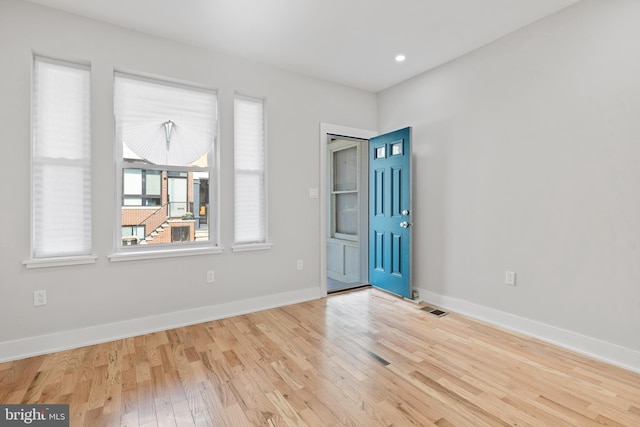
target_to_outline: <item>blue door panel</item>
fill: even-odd
[[[410,297],[411,229],[410,225],[411,195],[410,169],[411,147],[410,143],[411,129],[406,128],[391,133],[372,138],[369,145],[370,194],[369,219],[369,281],[372,285],[393,293],[406,297]],[[406,221],[406,228],[400,225]]]
[[[384,272],[384,232],[375,232],[375,239],[374,256],[375,258],[374,269],[381,272]]]
[[[395,167],[391,169],[391,190],[390,194],[391,200],[391,216],[397,217],[401,215],[402,209],[402,177],[403,169],[400,167]]]
[[[372,193],[374,198],[374,214],[377,216],[384,216],[384,169],[380,169],[375,171],[374,184],[375,188]]]
[[[397,276],[402,276],[402,236],[397,234],[393,234],[391,239],[392,243],[391,258],[391,273]]]

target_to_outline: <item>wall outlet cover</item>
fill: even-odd
[[[46,305],[47,301],[46,290],[37,290],[39,291],[34,291],[33,298],[34,296],[34,307]]]
[[[517,285],[516,284],[516,273],[512,271],[506,271],[505,276],[505,284],[513,286]]]

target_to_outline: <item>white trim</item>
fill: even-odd
[[[31,259],[23,261],[23,263],[27,269],[43,268],[65,266],[88,264],[96,263],[97,255],[87,255],[85,256],[79,256],[57,257],[47,258]]]
[[[327,260],[326,256],[327,248],[327,175],[327,141],[329,135],[336,135],[364,139],[369,139],[378,135],[378,131],[367,130],[320,122],[319,150],[320,168],[320,175],[319,179],[320,187],[319,195],[320,201],[320,280],[321,294],[323,297],[327,295]]]
[[[77,348],[141,335],[210,321],[313,300],[320,298],[319,288],[313,287],[271,295],[186,310],[90,327],[65,331],[0,343],[0,363],[13,360]]]
[[[423,300],[439,307],[490,324],[556,345],[587,356],[633,371],[640,373],[640,351],[627,348],[591,337],[543,323],[484,306],[460,299],[439,294],[423,289],[418,289]]]
[[[164,258],[214,254],[219,254],[224,251],[224,247],[217,246],[215,247],[203,247],[187,248],[183,247],[166,249],[157,249],[142,251],[125,251],[113,253],[107,257],[113,262],[130,261]]]
[[[274,245],[271,243],[253,243],[249,244],[241,244],[233,245],[231,248],[233,252],[258,251],[256,250],[269,250]]]

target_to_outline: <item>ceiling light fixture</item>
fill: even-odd
[[[400,54],[396,56],[395,59],[396,62],[402,62],[406,59],[405,55],[401,54]]]

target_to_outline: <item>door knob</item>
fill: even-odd
[[[408,228],[411,224],[406,221],[404,221],[400,223],[400,227],[403,228]]]
[[[405,211],[404,209],[401,213],[406,216],[410,214],[410,211],[405,209]]]

